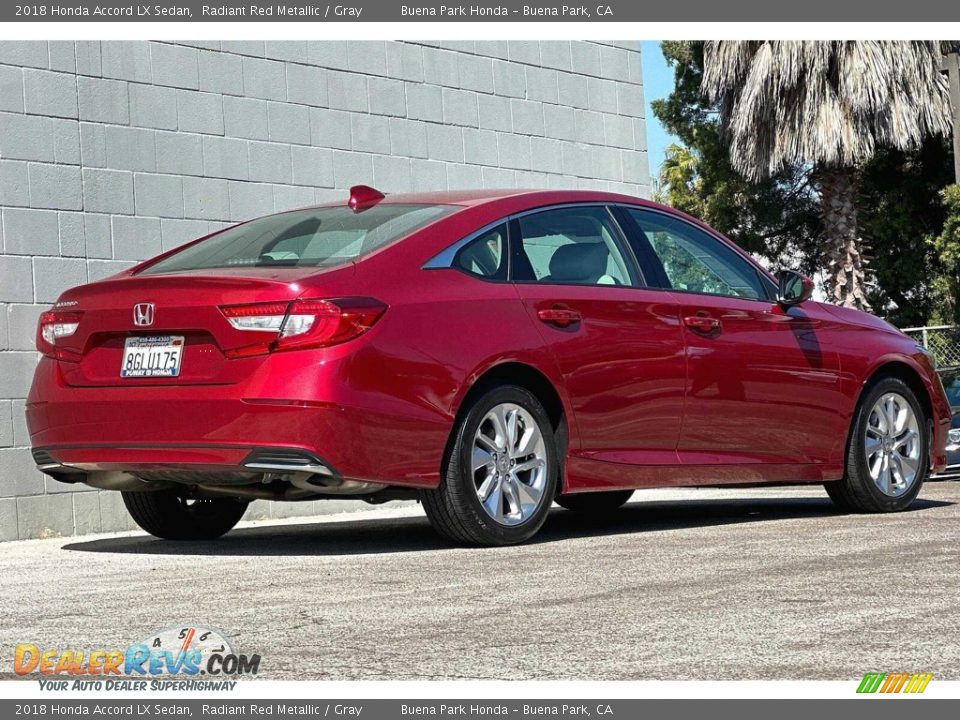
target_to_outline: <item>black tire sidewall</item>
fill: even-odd
[[[848,450],[848,473],[854,475],[855,485],[855,493],[858,497],[857,506],[867,505],[875,511],[888,512],[903,510],[915,500],[921,489],[929,467],[930,447],[930,430],[928,420],[914,392],[906,383],[896,378],[886,378],[879,381],[865,391],[858,408]],[[887,393],[897,393],[906,399],[910,405],[920,426],[921,442],[921,454],[918,475],[909,491],[898,497],[890,497],[877,488],[870,474],[863,439],[871,411],[878,398]]]
[[[132,518],[142,529],[159,538],[170,540],[211,540],[221,536],[233,528],[243,515],[250,502],[241,499],[221,498],[201,501],[198,505],[188,506],[184,504],[182,496],[175,488],[145,492],[122,492],[123,500]]]
[[[457,462],[449,465],[446,483],[456,485],[454,507],[473,530],[481,543],[493,545],[506,545],[522,542],[533,536],[543,524],[550,510],[556,491],[559,474],[555,434],[546,411],[534,395],[525,389],[517,386],[500,386],[479,397],[460,423],[453,453],[457,454]],[[540,506],[531,517],[519,524],[510,526],[502,525],[489,516],[483,507],[477,494],[472,473],[467,469],[472,467],[473,440],[480,425],[489,410],[502,403],[511,403],[522,407],[534,417],[543,436],[547,459],[547,477]]]

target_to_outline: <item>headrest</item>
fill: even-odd
[[[560,246],[554,253],[550,261],[549,267],[551,279],[557,281],[582,282],[594,282],[606,272],[609,251],[603,242],[579,242]]]

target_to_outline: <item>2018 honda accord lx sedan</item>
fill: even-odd
[[[822,483],[841,509],[870,512],[901,511],[914,500],[928,471],[943,467],[951,410],[930,360],[912,340],[872,315],[811,301],[811,281],[787,270],[776,279],[728,240],[688,216],[637,198],[600,192],[490,191],[386,196],[358,185],[344,204],[286,212],[236,225],[154,258],[107,279],[66,291],[40,320],[37,341],[42,355],[26,407],[34,457],[41,470],[59,481],[119,490],[136,523],[155,536],[174,539],[213,538],[233,528],[251,499],[300,500],[345,496],[373,501],[418,496],[437,531],[462,544],[498,545],[525,541],[542,526],[553,500],[570,510],[601,512],[619,507],[636,488],[735,483]]]

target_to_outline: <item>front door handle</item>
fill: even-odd
[[[580,322],[582,318],[579,312],[568,308],[554,307],[555,308],[542,309],[538,310],[538,318],[543,322],[561,328],[566,328]]]
[[[684,321],[684,325],[698,333],[709,334],[720,330],[722,326],[720,319],[711,317],[704,315],[685,316]]]

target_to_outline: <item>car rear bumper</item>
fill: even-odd
[[[946,451],[947,455],[946,460],[946,466],[933,474],[933,479],[945,479],[960,478],[960,442],[958,442],[957,434],[960,433],[960,428],[951,428]]]
[[[335,476],[391,485],[433,488],[439,481],[440,460],[448,429],[440,419],[418,419],[383,410],[386,404],[380,396],[361,398],[359,394],[330,401],[288,398],[294,389],[316,396],[316,387],[306,387],[292,376],[290,388],[252,379],[242,385],[165,387],[73,387],[63,384],[56,362],[44,357],[39,363],[25,411],[33,449],[41,454],[38,466],[57,465],[85,472],[182,471],[220,472],[244,470],[252,453],[273,449],[297,451],[318,459]]]
[[[941,471],[931,475],[931,479],[937,480],[956,479],[960,479],[960,465],[949,465]]]
[[[142,473],[161,472],[175,468],[200,473],[233,472],[247,474],[295,472],[317,474],[338,478],[343,476],[333,466],[310,451],[298,448],[219,446],[206,446],[198,447],[157,445],[151,446],[125,446],[92,444],[77,446],[35,447],[31,450],[38,469],[52,475],[68,475],[75,470],[84,473],[138,472]]]

